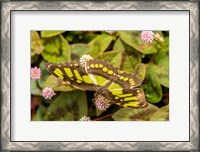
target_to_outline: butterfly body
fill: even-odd
[[[137,87],[141,85],[142,81],[137,74],[133,74],[122,72],[117,69],[107,62],[106,61],[96,60],[92,60],[86,61],[84,65],[79,62],[61,63],[47,63],[46,65],[47,71],[62,80],[68,83],[72,86],[87,90],[95,91],[95,97],[102,96],[109,100],[110,102],[116,104],[120,106],[129,107],[140,108],[145,107],[148,105],[145,99],[144,93],[142,89]]]

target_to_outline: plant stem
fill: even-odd
[[[97,118],[92,120],[92,121],[96,121],[101,120],[108,117],[112,116],[114,113],[110,113],[110,114]]]

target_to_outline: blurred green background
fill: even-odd
[[[41,69],[41,78],[37,80],[31,80],[31,111],[32,121],[50,121],[54,120],[59,121],[71,121],[78,120],[83,116],[87,116],[91,118],[91,120],[108,121],[117,121],[121,120],[134,121],[164,121],[169,120],[169,40],[169,31],[153,31],[154,34],[158,33],[162,39],[155,39],[150,43],[145,43],[140,37],[141,31],[31,31],[31,67],[37,67]],[[107,60],[114,66],[123,71],[133,73],[136,65],[140,63],[144,63],[146,67],[145,79],[141,86],[144,90],[146,99],[150,105],[146,108],[138,109],[121,107],[113,105],[105,111],[97,110],[92,101],[94,97],[94,92],[83,90],[78,90],[66,85],[58,79],[48,73],[44,66],[44,63],[49,62],[53,62],[57,63],[75,61],[85,54],[90,54],[95,59]],[[57,94],[50,100],[45,100],[42,96],[42,90],[46,87],[51,87]]]

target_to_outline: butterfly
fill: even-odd
[[[146,101],[143,89],[138,87],[143,81],[139,76],[139,70],[136,70],[135,74],[128,73],[121,71],[107,62],[102,60],[93,59],[94,60],[85,61],[84,65],[78,61],[74,62],[58,63],[53,63],[49,62],[44,65],[49,73],[75,87],[86,90],[95,91],[95,99],[99,97],[103,97],[107,100],[114,104],[125,107],[140,108],[146,107],[149,103]]]

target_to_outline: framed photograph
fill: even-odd
[[[110,1],[97,3],[89,1],[81,2],[72,1],[60,2],[10,2],[4,1],[0,3],[2,7],[1,29],[1,45],[2,49],[1,60],[1,94],[2,98],[1,111],[1,140],[2,150],[74,150],[78,151],[89,150],[129,150],[178,151],[182,150],[199,151],[199,130],[198,125],[199,115],[198,97],[199,91],[199,58],[199,21],[199,2],[164,2],[158,1],[152,2]]]

